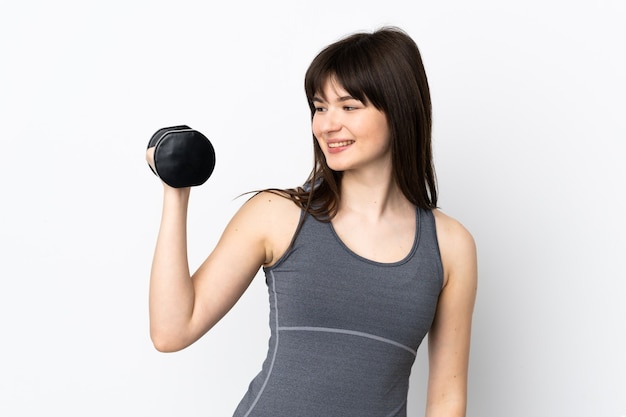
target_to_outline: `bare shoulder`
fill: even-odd
[[[464,225],[454,218],[446,214],[442,211],[436,208],[433,212],[435,219],[438,237],[441,244],[447,245],[451,244],[456,246],[460,245],[465,246],[474,246],[474,239],[470,232],[466,229]]]
[[[286,195],[282,194],[278,191],[261,191],[253,196],[243,204],[241,211],[248,215],[253,216],[258,222],[262,223],[269,222],[276,226],[281,223],[281,219],[290,218],[296,218],[296,223],[300,215],[301,209]]]
[[[298,224],[301,214],[301,209],[287,196],[277,191],[263,191],[256,194],[243,204],[236,217],[241,217],[244,222],[249,224],[253,223],[258,235],[263,237],[266,253],[265,266],[273,265],[284,253],[288,249]]]
[[[452,276],[463,275],[475,276],[467,279],[475,279],[476,262],[476,245],[473,236],[467,228],[457,220],[436,208],[433,212],[435,219],[438,240],[446,281]]]

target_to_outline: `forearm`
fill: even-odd
[[[429,374],[425,417],[465,417],[466,413],[469,353],[469,334],[459,337],[450,344],[444,343],[439,339],[442,329],[436,326],[432,330],[428,340],[429,344]]]
[[[469,365],[470,322],[461,320],[454,320],[456,327],[446,323],[446,319],[442,313],[435,321],[428,338],[429,358],[429,371],[426,412],[425,417],[465,417],[466,413],[468,377]],[[440,297],[440,311],[443,313],[449,299],[449,294]]]
[[[187,250],[187,213],[189,197],[189,189],[176,189],[165,186],[163,208],[160,227],[151,270],[149,298],[150,322],[150,330],[153,343],[158,350],[166,351],[177,350],[181,348],[180,342],[184,342],[194,307],[194,289],[189,270]]]
[[[438,401],[429,399],[427,402],[425,417],[466,417],[466,403],[465,399],[461,399],[444,401]]]

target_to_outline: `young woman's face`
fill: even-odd
[[[379,168],[391,166],[391,155],[388,125],[386,115],[369,103],[364,103],[354,98],[337,83],[332,80],[327,81],[322,92],[313,98],[314,105],[316,110],[313,117],[312,130],[325,156],[328,166],[335,171],[344,171],[360,169],[370,167]]]

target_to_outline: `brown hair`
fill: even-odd
[[[313,60],[306,73],[304,86],[312,117],[316,111],[312,98],[321,92],[326,82],[332,78],[352,96],[365,103],[370,103],[385,114],[389,125],[394,179],[405,197],[412,203],[421,208],[431,209],[437,206],[437,189],[431,142],[432,115],[429,86],[419,50],[415,42],[401,29],[394,27],[384,27],[372,33],[355,33],[324,48]],[[329,169],[317,140],[313,136],[314,152],[314,166],[304,186],[281,191],[319,220],[330,221],[336,214],[341,196],[340,187],[342,173]]]

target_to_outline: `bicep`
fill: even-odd
[[[233,306],[245,291],[266,260],[267,246],[267,237],[263,222],[259,220],[264,218],[263,208],[256,202],[248,201],[235,215],[228,224],[213,251],[192,276],[195,295],[193,313],[191,323],[194,339],[198,338],[216,324]]]

